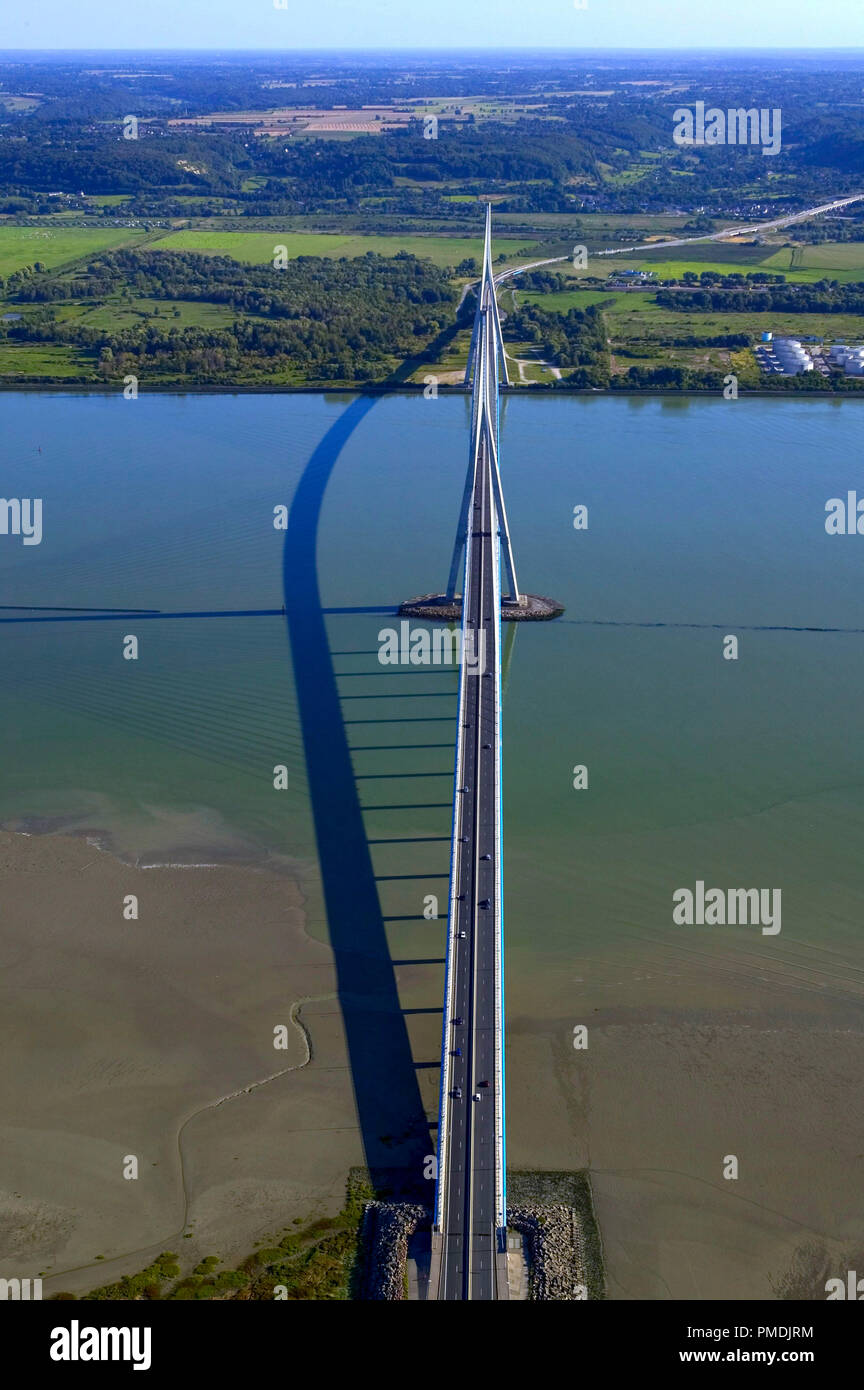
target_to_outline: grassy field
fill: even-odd
[[[626,268],[652,271],[658,281],[681,279],[687,271],[699,275],[704,271],[713,271],[721,274],[738,273],[746,274],[750,271],[767,268],[764,257],[724,257],[718,254],[716,248],[712,246],[711,253],[703,258],[695,254],[697,248],[678,259],[668,259],[650,255],[639,258],[623,256],[602,258],[613,275]],[[589,256],[589,265],[596,274],[599,262]],[[789,278],[807,278],[794,275]]]
[[[6,276],[38,261],[51,269],[70,261],[121,245],[133,245],[148,234],[142,230],[111,228],[63,228],[0,226],[0,275]]]
[[[161,320],[162,324],[179,328],[196,327],[217,329],[235,322],[240,318],[262,321],[254,316],[241,314],[229,306],[193,301],[160,301],[144,298],[129,300],[114,298],[95,305],[86,301],[65,303],[58,306],[58,318],[62,321],[73,321],[88,327],[118,331],[126,329],[153,318]]]
[[[763,263],[765,267],[786,274],[788,278],[812,281],[824,278],[835,279],[841,282],[864,281],[864,242],[824,243],[817,245],[779,249]]]
[[[620,309],[607,315],[607,326],[613,342],[622,344],[637,340],[747,333],[752,336],[767,331],[789,336],[813,335],[832,341],[838,339],[864,340],[864,316],[837,314],[715,313],[682,314],[653,306],[653,313],[628,313]]]
[[[618,236],[627,229],[641,229],[648,233],[657,232],[671,232],[678,233],[683,225],[690,219],[688,214],[673,215],[589,213],[578,213],[578,219],[585,229],[593,235],[607,230]],[[550,219],[566,218],[570,214],[549,214]],[[538,217],[538,223],[542,220]]]
[[[517,303],[534,304],[551,312],[565,313],[572,308],[584,309],[590,305],[604,304],[609,312],[620,312],[646,314],[661,312],[650,294],[596,290],[579,290],[548,293],[517,291]]]
[[[556,380],[556,374],[547,364],[524,361],[521,377],[523,383],[549,384]],[[514,363],[511,368],[514,379],[519,378],[518,364]]]
[[[272,262],[275,246],[286,246],[290,258],[309,256],[355,258],[371,252],[390,257],[402,251],[432,260],[438,266],[455,266],[465,258],[482,256],[482,239],[448,238],[416,236],[374,236],[316,233],[230,232],[185,229],[168,234],[153,244],[153,248],[182,251],[196,251],[229,256],[238,260],[258,264]]]
[[[611,355],[612,375],[626,372],[630,367],[639,366],[652,369],[665,366],[688,367],[699,371],[712,370],[728,371],[731,354],[730,349],[714,348],[682,348],[678,347],[662,348],[647,344],[642,348],[638,345],[629,342],[626,354],[613,345]]]
[[[456,334],[436,363],[422,363],[411,375],[409,380],[417,384],[422,384],[427,376],[435,376],[441,384],[455,384],[462,381],[467,363],[468,352],[470,343],[470,331],[464,331]]]
[[[96,359],[76,347],[45,344],[27,344],[13,345],[0,342],[0,379],[7,376],[24,375],[35,378],[67,378],[81,376],[92,372]]]

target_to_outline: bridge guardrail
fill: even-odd
[[[450,875],[448,905],[444,1008],[441,1061],[441,1072],[437,1142],[437,1178],[435,1204],[435,1226],[439,1231],[443,1225],[443,1208],[446,1183],[447,1136],[449,1127],[451,1061],[450,1057],[453,1009],[454,967],[457,893],[458,889],[457,866],[461,811],[460,788],[463,784],[463,746],[462,731],[465,709],[467,668],[464,659],[460,662],[456,745],[451,839]],[[466,576],[470,573],[472,538],[469,525],[465,551]],[[466,631],[465,583],[463,583],[462,628],[462,651],[464,656]],[[476,479],[477,455],[476,441],[472,433],[473,474]]]

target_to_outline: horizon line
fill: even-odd
[[[261,56],[297,56],[331,54],[389,54],[404,53],[433,55],[454,54],[489,54],[522,53],[576,55],[587,52],[615,55],[631,55],[664,53],[701,54],[725,53],[732,54],[864,54],[864,44],[855,47],[831,45],[817,46],[803,44],[784,47],[744,47],[727,45],[687,46],[644,46],[631,48],[611,47],[599,44],[584,44],[577,47],[512,45],[500,47],[443,47],[400,45],[383,47],[379,45],[336,47],[284,48],[259,48],[231,46],[185,47],[154,46],[134,47],[32,47],[0,48],[0,56],[7,54],[156,54],[201,54],[222,53],[253,54]]]

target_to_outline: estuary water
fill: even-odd
[[[510,1162],[558,1168],[592,1165],[613,1297],[765,1297],[809,1239],[839,1251],[864,1239],[854,1188],[864,1136],[850,1109],[862,1056],[864,861],[864,536],[826,534],[826,502],[864,485],[858,447],[864,414],[858,402],[565,397],[508,397],[502,415],[502,470],[520,586],[567,605],[560,621],[509,630],[504,708],[505,859]],[[318,859],[322,828],[343,816],[342,786],[310,770],[309,753],[319,739],[346,739],[381,909],[405,1007],[431,1010],[441,990],[441,924],[421,920],[425,898],[446,895],[456,682],[451,670],[380,666],[377,644],[399,601],[444,585],[467,461],[468,407],[463,397],[237,396],[74,396],[2,394],[2,495],[42,500],[42,543],[0,534],[0,822],[9,829],[82,833],[138,864],[264,862],[302,878],[312,934],[329,937]],[[673,924],[673,892],[696,886],[782,890],[782,929]],[[307,604],[317,582],[328,644],[323,657],[296,612],[293,636],[281,609]],[[315,725],[314,684],[333,673],[342,727]],[[273,509],[295,505],[293,537],[310,550],[305,571],[289,560]],[[419,1055],[436,1055],[435,1020],[413,1037]],[[741,1158],[739,1186],[723,1179],[725,1155]],[[584,1056],[571,1045],[575,1026],[590,1028]],[[574,529],[574,507],[587,506],[587,529]],[[587,788],[574,789],[575,767],[587,768]],[[434,1112],[434,1074],[423,1091]]]

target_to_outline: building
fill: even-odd
[[[773,338],[765,346],[757,349],[757,359],[762,370],[791,376],[815,370],[813,360],[798,340],[789,338]]]
[[[811,357],[803,347],[799,340],[788,338],[775,338],[773,342],[773,352],[784,375],[795,375],[814,369],[814,365]]]
[[[844,343],[836,343],[829,349],[828,356],[829,364],[833,367],[840,367],[848,376],[864,376],[864,345],[848,345]]]

